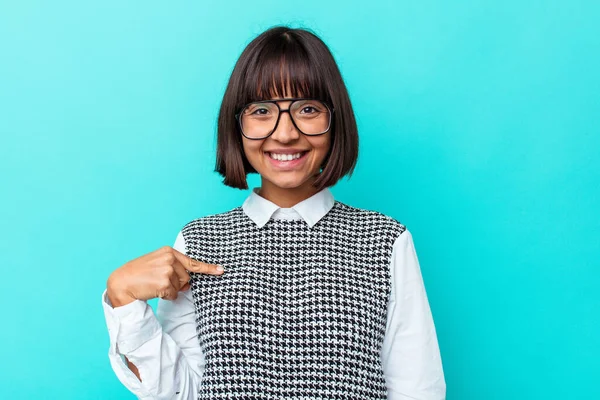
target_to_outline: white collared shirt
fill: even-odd
[[[141,399],[196,399],[205,363],[196,332],[195,310],[191,290],[180,292],[177,299],[173,301],[159,299],[155,315],[146,301],[137,300],[124,306],[113,308],[108,299],[105,290],[101,296],[110,338],[109,359],[118,379],[134,394]],[[388,391],[388,400],[444,400],[446,391],[445,381],[435,328],[411,234],[408,229],[394,243],[390,266],[391,278],[391,292],[388,305],[386,332],[381,353],[381,358]],[[243,210],[260,228],[271,219],[303,219],[311,228],[332,208],[334,201],[332,193],[326,188],[290,208],[282,208],[257,194],[259,188],[254,188],[243,204]],[[183,234],[179,231],[173,248],[185,254],[186,250]],[[141,378],[141,382],[128,367],[122,356],[126,356],[138,369]]]

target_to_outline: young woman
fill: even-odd
[[[437,338],[411,234],[400,222],[379,212],[356,208],[334,199],[329,189],[343,176],[352,174],[358,154],[357,126],[347,91],[330,49],[316,36],[306,30],[275,26],[255,38],[242,53],[232,73],[220,108],[216,168],[228,186],[247,190],[246,174],[259,173],[262,186],[253,189],[242,205],[224,213],[198,218],[184,225],[172,248],[167,246],[126,263],[111,274],[102,298],[110,336],[109,358],[116,375],[129,390],[142,399],[216,399],[221,398],[276,399],[445,399],[445,383]],[[160,296],[156,318],[146,300]]]

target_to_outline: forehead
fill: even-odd
[[[301,57],[296,54],[279,53],[261,59],[255,63],[251,63],[246,71],[240,95],[241,105],[256,101],[288,98],[313,98],[326,101],[330,99],[322,68],[310,61],[308,57]]]
[[[289,73],[278,76],[268,76],[268,74],[264,74],[256,86],[256,100],[271,100],[289,98],[300,98],[311,97],[311,94],[318,91],[311,87],[310,82],[302,77],[292,76]],[[267,84],[263,84],[263,82],[270,82]]]

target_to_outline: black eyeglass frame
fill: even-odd
[[[330,130],[333,119],[333,114],[335,109],[325,102],[325,101],[313,98],[306,98],[303,97],[299,98],[286,98],[274,100],[268,100],[251,102],[243,106],[239,112],[235,114],[238,125],[243,136],[251,140],[262,140],[267,138],[272,135],[277,128],[282,114],[288,112],[293,125],[298,131],[307,136],[317,136],[325,134]],[[242,125],[241,116],[244,110],[249,106],[256,103],[274,103],[278,109],[278,117],[274,128],[266,136],[258,138],[249,137],[244,133]],[[290,110],[295,102],[304,100],[312,100],[322,102],[328,110],[330,115],[328,126],[324,132],[313,134],[308,134],[304,132],[299,128],[290,112]],[[287,109],[282,110],[278,103],[282,101],[292,101]]]

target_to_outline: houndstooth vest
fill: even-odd
[[[198,338],[206,363],[198,394],[198,399],[386,399],[386,387],[380,357],[386,326],[387,306],[391,283],[389,269],[394,240],[406,229],[398,221],[381,213],[357,208],[335,201],[328,213],[311,228],[302,220],[270,220],[260,229],[239,206],[227,212],[196,219],[182,229],[188,255],[201,261],[222,265],[226,271],[220,276],[191,273],[191,287],[195,306]]]

